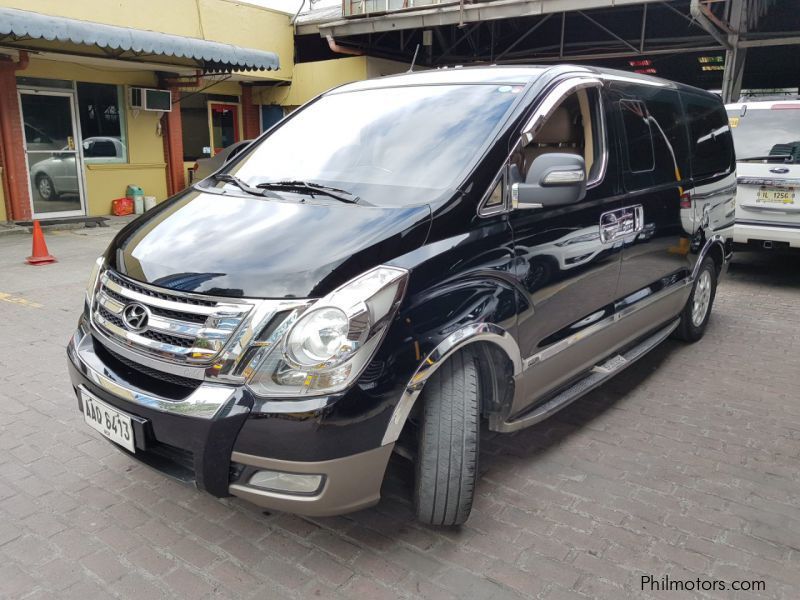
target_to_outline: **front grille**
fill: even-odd
[[[215,307],[218,304],[214,301],[196,298],[170,291],[169,292],[156,290],[151,287],[146,287],[121,276],[115,272],[108,270],[104,274],[107,278],[125,288],[147,296],[171,301],[199,306]]]
[[[111,270],[106,270],[101,274],[93,305],[92,321],[103,335],[127,348],[147,356],[179,364],[202,366],[209,364],[218,356],[253,307],[252,303],[231,299],[200,298],[193,294],[164,289],[133,281]],[[136,329],[126,325],[125,308],[132,304],[138,304],[146,308],[147,319],[145,324]]]
[[[120,328],[124,328],[124,324],[122,319],[113,314],[104,307],[102,306],[98,306],[98,313],[105,319],[114,325]]]
[[[198,387],[200,381],[151,368],[136,362],[132,361],[109,349],[104,347],[105,350],[115,359],[129,368],[138,372],[151,378],[157,379],[161,382],[167,382],[187,389],[188,391],[184,396]]]
[[[194,343],[193,339],[186,338],[162,333],[150,330],[142,333],[143,336],[152,340],[171,345],[186,348],[191,348]]]
[[[195,391],[200,384],[200,380],[192,379],[150,368],[141,364],[126,358],[119,354],[114,352],[97,340],[93,343],[95,352],[102,362],[106,365],[116,374],[135,387],[149,393],[168,399],[177,401],[185,398]]]
[[[204,324],[206,320],[206,316],[202,314],[196,314],[167,309],[154,306],[150,306],[151,313],[161,316],[172,319],[189,321],[197,323]],[[106,295],[119,302],[125,304],[130,301],[126,297],[107,288],[104,291]]]

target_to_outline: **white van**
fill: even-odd
[[[735,214],[734,243],[747,245],[750,249],[769,249],[800,248],[800,100],[778,100],[774,101],[743,102],[726,106],[733,135],[737,159],[738,188]]]

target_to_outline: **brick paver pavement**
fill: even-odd
[[[765,593],[708,592],[706,596],[724,598],[800,598],[800,317],[800,258],[742,255],[720,290],[707,337],[692,347],[669,341],[626,372],[545,423],[509,436],[484,435],[475,509],[468,524],[457,531],[416,525],[404,487],[410,473],[402,459],[394,460],[382,502],[375,508],[339,518],[311,519],[262,512],[240,500],[219,500],[174,482],[124,456],[83,424],[66,374],[64,346],[76,322],[91,261],[109,241],[110,231],[101,229],[48,233],[48,243],[59,264],[33,268],[21,263],[30,248],[28,236],[0,237],[0,570],[0,595],[4,598],[367,598],[656,598],[705,596],[640,590],[640,577],[721,580],[765,580]]]

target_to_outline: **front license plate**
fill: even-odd
[[[762,187],[757,191],[756,198],[756,203],[775,204],[780,204],[793,205],[795,202],[795,188],[780,188]]]
[[[131,417],[82,390],[81,395],[83,404],[84,418],[87,424],[112,441],[135,453],[134,436]]]

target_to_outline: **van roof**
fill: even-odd
[[[482,66],[478,67],[451,67],[417,71],[412,73],[404,73],[351,83],[336,89],[349,91],[387,87],[396,87],[410,85],[448,84],[468,84],[491,83],[524,84],[539,77],[547,68],[530,66],[518,67],[492,66]]]
[[[413,85],[452,84],[526,84],[548,71],[566,73],[571,72],[602,76],[611,79],[623,80],[646,85],[654,85],[705,93],[709,92],[690,86],[651,76],[614,69],[572,64],[560,64],[558,65],[518,65],[514,66],[492,65],[456,67],[446,67],[392,75],[346,84],[331,91],[352,91]]]

